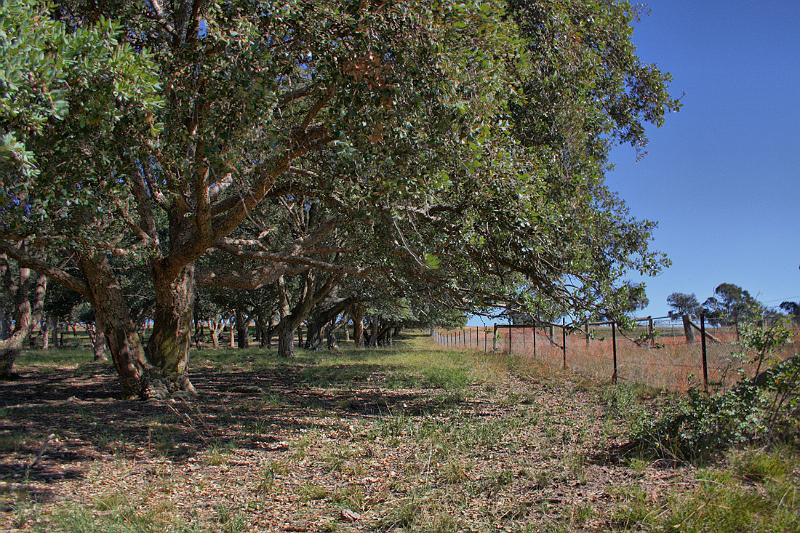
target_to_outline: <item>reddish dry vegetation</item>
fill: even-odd
[[[609,382],[614,373],[612,336],[610,328],[595,330],[588,341],[582,332],[576,332],[566,335],[566,355],[562,349],[564,339],[559,328],[555,329],[551,339],[547,328],[537,328],[535,336],[532,328],[518,329],[500,329],[497,341],[493,344],[492,329],[474,328],[443,333],[451,340],[445,340],[452,348],[491,353],[494,345],[496,351],[528,357],[549,368],[558,369],[566,368],[595,380]],[[681,392],[700,385],[703,373],[701,344],[698,337],[694,343],[687,343],[685,337],[672,331],[655,337],[652,341],[643,341],[621,332],[617,333],[617,377],[619,382],[643,385],[659,389]],[[728,388],[739,379],[738,369],[742,367],[749,376],[755,369],[755,365],[744,363],[737,355],[742,349],[736,342],[736,332],[730,329],[720,331],[714,330],[713,335],[719,342],[708,340],[706,347],[709,386],[712,391]],[[792,343],[787,344],[774,356],[783,359],[795,354],[800,343],[800,332],[796,332]]]
[[[3,512],[0,524],[6,528],[93,531],[225,530],[229,531],[410,530],[537,530],[550,527],[604,529],[612,525],[617,501],[631,490],[642,491],[654,500],[678,480],[692,483],[692,470],[655,464],[631,466],[615,459],[614,449],[625,440],[626,424],[618,402],[609,403],[609,390],[569,374],[554,373],[525,358],[470,355],[433,350],[420,338],[409,347],[332,355],[302,354],[288,365],[255,351],[204,352],[197,357],[192,378],[203,394],[193,403],[119,401],[113,372],[99,365],[37,367],[24,358],[18,380],[1,383]]]

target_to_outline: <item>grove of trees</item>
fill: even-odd
[[[216,343],[224,325],[236,321],[240,343],[247,343],[244,325],[253,320],[264,346],[276,334],[279,354],[290,357],[300,324],[308,324],[307,347],[334,346],[336,329],[350,319],[357,344],[378,345],[402,325],[456,325],[466,312],[558,310],[560,314],[614,316],[642,306],[644,289],[623,281],[630,271],[652,276],[668,263],[663,255],[648,248],[654,223],[632,217],[624,203],[604,183],[611,145],[623,142],[643,151],[646,124],[660,125],[680,104],[668,92],[669,75],[639,59],[630,37],[637,10],[625,0],[402,2],[339,0],[116,2],[8,0],[0,5],[0,268],[15,329],[0,345],[7,374],[33,322],[40,322],[47,288],[55,283],[92,307],[90,319],[106,344],[126,397],[155,398],[196,393],[188,375],[190,347],[199,322],[210,328]],[[738,296],[723,290],[713,304],[726,311]]]

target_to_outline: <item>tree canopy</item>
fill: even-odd
[[[128,395],[160,395],[195,391],[186,374],[196,287],[254,290],[272,286],[286,336],[318,306],[342,298],[360,302],[386,319],[431,320],[450,307],[473,313],[499,306],[520,310],[551,306],[576,315],[622,313],[640,300],[639,289],[623,281],[630,271],[653,275],[667,263],[663,255],[647,249],[654,223],[635,219],[604,182],[611,144],[623,141],[643,151],[646,122],[658,125],[680,104],[668,94],[669,75],[641,61],[630,39],[636,11],[627,1],[482,1],[458,2],[310,1],[133,3],[64,1],[45,7],[31,0],[12,0],[2,6],[6,71],[11,73],[0,119],[5,148],[0,248],[22,264],[45,273],[90,300],[106,326],[110,349]],[[154,330],[145,344],[136,330],[136,289],[148,291]],[[33,78],[19,75],[28,60],[37,65]]]

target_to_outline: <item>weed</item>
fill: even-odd
[[[326,499],[329,495],[329,491],[323,486],[311,483],[305,483],[298,488],[298,493],[303,500],[308,501],[321,500]]]

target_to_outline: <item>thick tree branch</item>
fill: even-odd
[[[0,240],[0,250],[16,260],[22,266],[30,268],[41,274],[45,274],[65,287],[78,293],[84,296],[88,296],[89,292],[88,285],[82,280],[70,274],[61,268],[53,266],[29,254],[17,246],[6,241]]]

